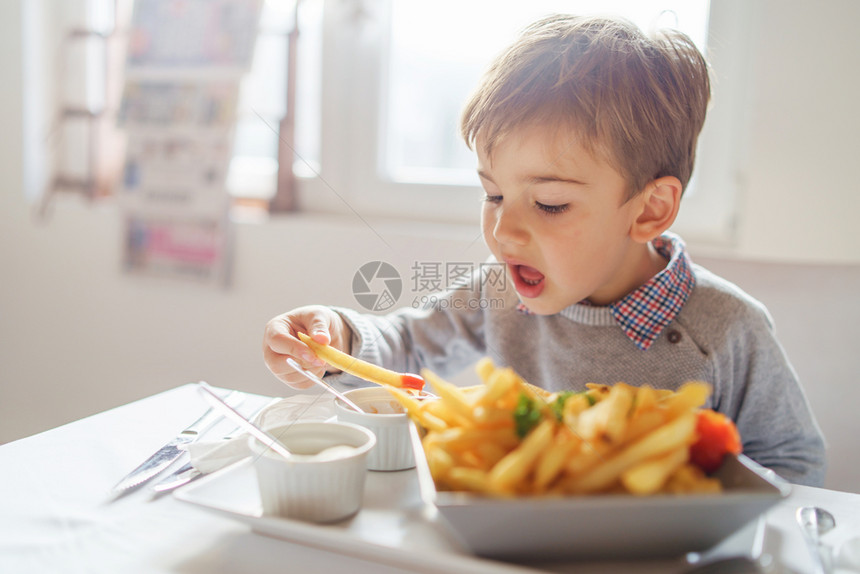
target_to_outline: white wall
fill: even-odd
[[[382,260],[394,263],[407,283],[412,261],[455,261],[484,259],[484,247],[475,234],[458,232],[460,240],[429,236],[374,223],[374,231],[384,236],[391,248],[360,222],[314,217],[285,218],[262,225],[237,225],[234,283],[229,290],[120,274],[120,223],[112,206],[94,208],[77,201],[61,201],[47,224],[33,224],[22,204],[2,213],[17,212],[11,245],[5,241],[1,254],[3,277],[0,299],[3,303],[0,356],[2,391],[0,419],[0,440],[21,436],[166,389],[195,380],[267,394],[287,391],[263,368],[261,350],[263,327],[268,318],[298,305],[315,302],[356,306],[351,293],[352,276],[367,261]],[[38,405],[39,418],[26,413]]]
[[[22,121],[20,1],[0,2],[0,66],[4,83],[0,98],[0,258],[0,444],[190,381],[204,379],[216,384],[273,395],[284,390],[261,365],[260,348],[263,325],[270,316],[296,305],[312,302],[355,305],[350,292],[351,277],[360,264],[377,258],[395,263],[405,276],[414,261],[481,260],[484,252],[476,229],[384,224],[370,220],[387,245],[356,218],[294,217],[237,226],[234,283],[229,290],[208,289],[181,283],[124,276],[120,270],[120,222],[113,204],[89,205],[70,197],[58,202],[47,222],[36,221],[22,191]],[[809,278],[823,261],[850,263],[847,267],[828,268],[828,276],[855,281],[860,260],[860,236],[853,224],[860,207],[857,180],[852,171],[860,120],[851,97],[860,87],[860,39],[852,29],[860,17],[860,4],[850,0],[760,1],[757,22],[762,22],[750,57],[756,73],[742,215],[738,222],[736,258],[815,262],[796,271]],[[807,335],[779,290],[780,283],[756,276],[770,267],[752,264],[738,268],[726,261],[727,274],[742,285],[752,284],[767,304],[771,296],[778,306],[777,324],[794,323],[790,352],[803,354],[801,375],[815,385],[817,415],[832,424],[827,430],[840,464],[828,484],[848,490],[860,491],[860,469],[839,453],[853,453],[858,428],[834,426],[851,421],[860,390],[851,377],[860,370],[856,351],[857,299],[844,298],[845,284],[832,291],[826,282],[792,282],[807,301],[826,300],[828,312],[814,326],[828,333]]]
[[[753,2],[755,29],[750,57],[753,74],[747,164],[742,179],[741,215],[738,222],[738,252],[746,257],[801,261],[860,262],[860,235],[856,223],[860,210],[860,184],[854,174],[860,149],[860,117],[857,94],[860,89],[860,39],[856,31],[856,23],[860,17],[860,4],[854,0],[757,0]]]

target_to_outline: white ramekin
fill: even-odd
[[[314,522],[333,522],[355,514],[361,508],[364,492],[367,456],[376,443],[376,438],[368,429],[352,424],[336,422],[297,422],[288,425],[272,427],[265,429],[293,453],[301,455],[312,455],[332,446],[347,445],[356,449],[351,455],[331,460],[298,457],[292,460],[283,458],[255,439],[250,438],[250,446],[255,458],[254,462],[264,514]]]
[[[409,417],[388,390],[382,387],[367,387],[348,391],[343,393],[366,412],[357,413],[339,400],[335,400],[335,407],[338,421],[357,424],[369,429],[376,435],[377,443],[367,457],[367,469],[379,471],[393,471],[413,468],[415,465],[409,433]]]

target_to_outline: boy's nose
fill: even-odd
[[[505,206],[497,210],[496,215],[496,221],[493,231],[493,235],[497,242],[502,243],[520,245],[525,245],[528,240],[528,233],[520,217],[515,209]]]

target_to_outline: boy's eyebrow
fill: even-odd
[[[522,181],[529,184],[552,183],[566,183],[578,185],[584,185],[584,181],[578,179],[552,175],[543,175],[539,176],[526,176],[522,178]],[[486,172],[480,169],[477,172],[479,177],[493,183],[495,183],[492,177]]]
[[[543,183],[566,183],[578,185],[582,185],[586,183],[581,180],[573,178],[551,175],[547,175],[545,176],[535,176],[524,178],[529,182],[534,184]]]

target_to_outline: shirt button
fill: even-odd
[[[673,329],[668,332],[667,337],[668,341],[672,344],[676,344],[680,342],[682,338],[682,334],[678,331]]]

